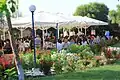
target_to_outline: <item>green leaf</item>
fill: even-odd
[[[14,76],[16,73],[16,71],[13,71],[13,72],[8,75],[10,76]]]
[[[14,70],[15,70],[14,66],[13,68],[5,70],[5,73],[8,73]]]
[[[15,6],[13,4],[12,7],[10,9],[13,14],[15,11]]]
[[[16,5],[16,2],[13,0],[9,0],[8,3],[9,5],[11,3]]]
[[[2,4],[6,4],[6,0],[0,0],[1,5]]]

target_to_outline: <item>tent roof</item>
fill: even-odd
[[[34,15],[34,18],[35,26],[42,27],[49,27],[47,28],[52,27],[56,27],[56,23],[59,23],[59,25],[62,25],[67,23],[71,21],[70,19],[64,18],[55,14],[47,12],[42,12],[44,11],[40,12],[39,12]],[[21,17],[16,19],[12,19],[12,23],[13,27],[15,27],[20,26],[18,27],[22,26],[20,27],[26,27],[31,26],[31,20],[32,22],[31,18],[32,20],[31,16],[27,16],[25,17]]]
[[[94,25],[108,25],[108,23],[106,22],[101,21],[96,19],[90,18],[85,16],[84,19],[84,21],[85,19],[87,24],[88,22],[88,25],[91,25],[89,26]]]

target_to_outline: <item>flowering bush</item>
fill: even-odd
[[[48,75],[50,72],[50,70],[53,64],[53,60],[52,60],[50,52],[46,51],[42,52],[41,54],[37,55],[37,59],[39,60],[40,68],[40,70],[44,72],[45,75]]]
[[[0,58],[0,64],[4,69],[13,67],[14,63],[13,55],[9,54],[4,54],[6,55],[2,55]]]
[[[119,54],[120,56],[120,51],[118,50],[114,50],[112,46],[111,48],[105,48],[104,51],[105,55],[107,59],[113,58],[116,59],[114,58],[119,59],[120,58]]]
[[[51,67],[53,63],[53,62],[50,55],[46,54],[42,54],[40,60],[40,65],[45,66],[50,66]]]
[[[14,78],[15,79],[17,79],[17,75],[16,68],[14,66],[14,61],[13,56],[14,58],[13,54],[5,54],[1,56],[0,59],[0,80],[10,80]]]
[[[101,40],[99,44],[94,44],[90,45],[91,49],[95,55],[100,55],[102,50],[102,48],[110,46],[115,44],[119,42],[119,40],[117,40],[113,38],[114,39],[105,40]]]
[[[92,67],[97,65],[95,58],[93,57],[93,53],[91,51],[89,52],[88,53],[89,49],[86,48],[85,50],[83,47],[83,51],[80,53],[74,54],[76,53],[73,54],[69,53],[65,54],[67,53],[57,53],[52,55],[52,58],[54,62],[53,64],[53,68],[57,74],[65,72],[70,72],[83,69],[83,68],[88,67]]]
[[[75,64],[76,66],[76,59],[75,54],[72,55],[68,54],[65,59],[65,61],[63,67],[63,71],[66,72],[71,72],[75,71],[76,67]]]
[[[57,74],[64,72],[63,71],[63,66],[65,65],[66,59],[66,54],[58,53],[51,55],[51,57],[53,61],[53,68]]]

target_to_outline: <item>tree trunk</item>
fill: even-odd
[[[8,25],[8,29],[9,27],[8,31],[10,39],[11,47],[12,47],[12,51],[15,57],[15,62],[18,74],[18,76],[19,80],[24,80],[24,72],[22,67],[20,61],[18,53],[18,51],[17,47],[15,43],[15,39],[13,34],[12,31],[12,27],[11,20],[10,16],[6,16],[7,21]]]

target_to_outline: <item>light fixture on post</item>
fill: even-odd
[[[31,5],[29,8],[29,9],[32,14],[32,34],[34,46],[34,65],[36,68],[36,54],[35,41],[35,35],[34,22],[34,12],[36,9],[35,5]]]

